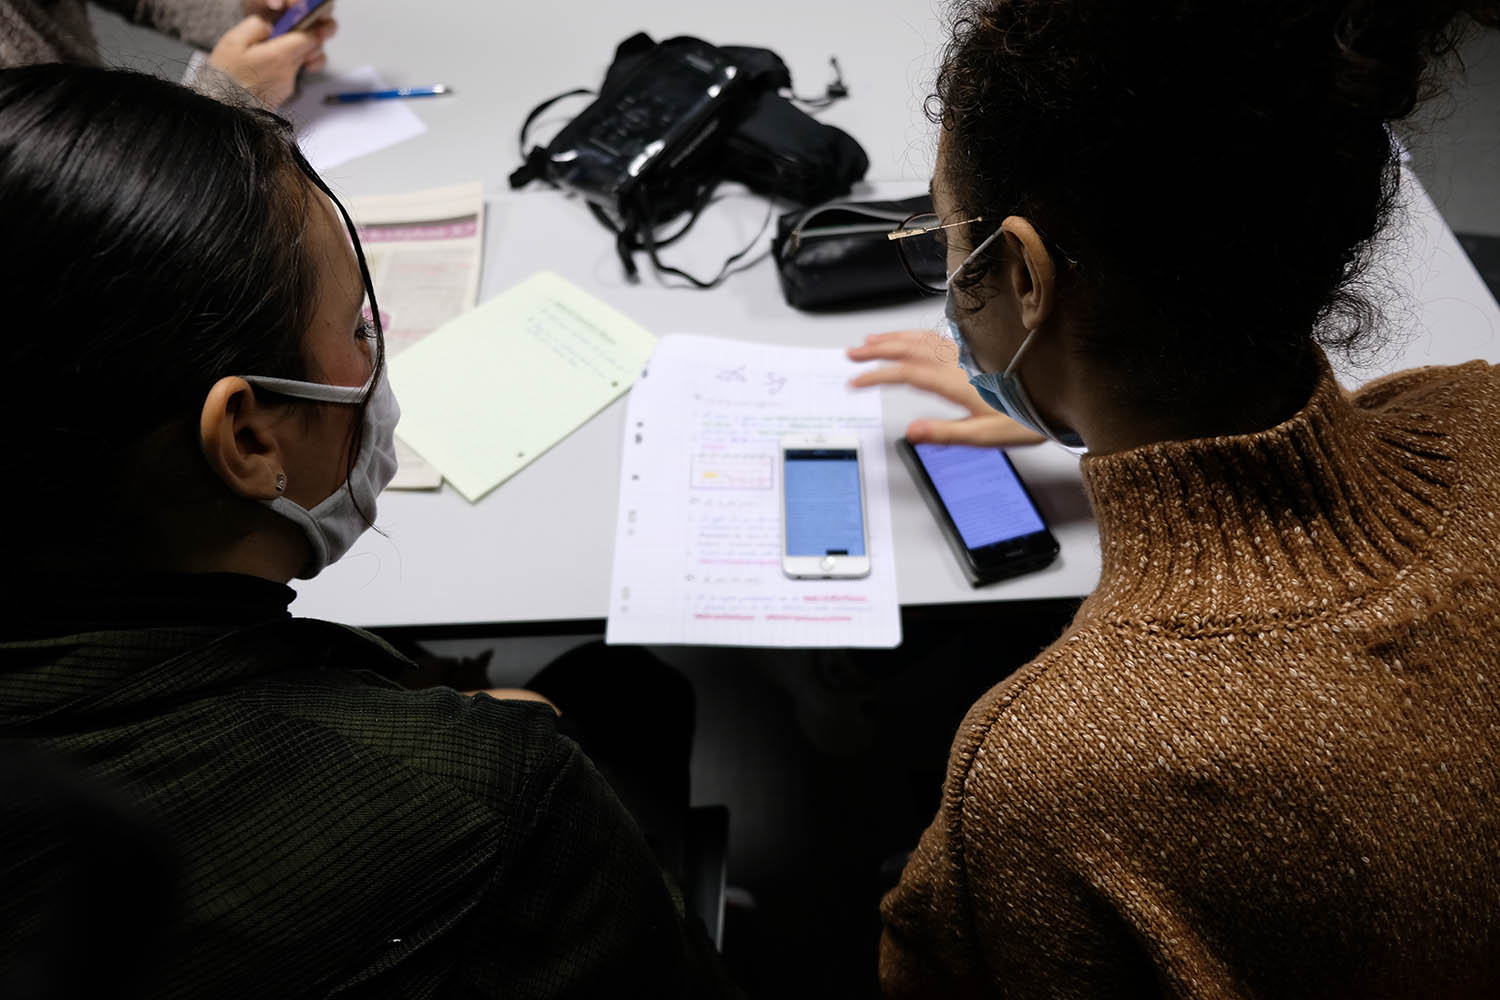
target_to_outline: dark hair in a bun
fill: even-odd
[[[1354,0],[1345,4],[1328,4],[1332,9],[1343,7],[1335,26],[1337,95],[1347,104],[1351,114],[1364,114],[1387,122],[1405,118],[1438,87],[1429,72],[1432,66],[1456,51],[1472,21],[1500,27],[1500,2],[1456,2],[1440,0],[1409,0],[1403,4],[1386,0]]]
[[[1500,26],[1500,0],[980,0],[958,0],[954,30],[928,110],[946,129],[943,169],[960,211],[990,219],[1025,214],[1060,255],[1078,263],[1059,271],[1064,292],[1083,310],[1086,350],[1117,372],[1121,388],[1140,406],[1179,405],[1209,410],[1234,404],[1219,397],[1226,367],[1247,380],[1307,369],[1314,339],[1330,347],[1353,347],[1374,327],[1375,308],[1358,287],[1373,241],[1391,210],[1400,176],[1388,122],[1407,116],[1434,87],[1435,71],[1474,21]],[[988,267],[978,261],[970,280],[977,289]]]

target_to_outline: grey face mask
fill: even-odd
[[[243,376],[249,384],[287,396],[319,402],[356,405],[370,398],[363,412],[361,446],[347,483],[309,511],[285,496],[264,502],[272,511],[296,523],[308,541],[313,556],[297,577],[309,580],[345,554],[369,526],[364,516],[375,517],[377,496],[389,484],[397,469],[393,434],[400,417],[400,410],[383,367],[378,377],[356,388],[260,376]]]
[[[959,347],[959,363],[969,377],[970,382],[988,405],[1074,454],[1083,454],[1088,450],[1081,437],[1074,431],[1057,432],[1047,423],[1035,406],[1020,379],[1017,369],[1022,358],[1036,336],[1037,330],[1031,330],[1003,372],[997,373],[984,372],[975,360],[958,323],[952,283],[965,266],[1001,235],[998,229],[964,259],[948,278],[944,314],[944,332]]]

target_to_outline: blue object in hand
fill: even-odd
[[[270,38],[276,38],[303,25],[329,0],[296,0],[285,11],[272,27]]]

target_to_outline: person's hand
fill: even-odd
[[[241,8],[244,16],[260,16],[274,24],[285,11],[294,4],[295,0],[242,0]],[[329,2],[315,12],[315,17],[319,18],[328,16],[333,10],[333,4]]]
[[[337,23],[329,16],[306,28],[289,32],[274,39],[270,38],[272,23],[258,14],[245,18],[219,40],[209,57],[210,64],[228,75],[268,107],[277,108],[295,94],[298,75],[304,68],[316,73],[326,65],[323,43],[337,30]]]
[[[959,419],[920,419],[910,423],[905,435],[912,443],[957,444],[986,447],[1005,447],[1043,443],[1047,440],[986,404],[958,364],[958,345],[933,331],[909,330],[868,336],[863,344],[849,349],[848,356],[855,361],[890,361],[887,365],[864,372],[850,382],[859,388],[888,384],[904,384],[936,394],[965,408],[969,415]]]
[[[493,688],[462,692],[471,696],[482,694],[487,695],[498,700],[518,700],[539,702],[547,705],[552,708],[555,714],[561,715],[560,709],[546,697],[536,692],[521,688]]]

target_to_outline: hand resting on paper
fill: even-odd
[[[959,364],[957,344],[933,331],[909,330],[867,336],[863,344],[848,349],[848,356],[855,361],[890,361],[888,365],[863,372],[850,383],[859,388],[888,384],[905,384],[939,395],[967,409],[969,416],[957,419],[920,419],[910,423],[905,436],[913,443],[958,444],[982,447],[1006,447],[1044,443],[1046,439],[991,408],[971,385]]]
[[[258,3],[246,3],[246,10],[253,12],[221,37],[209,57],[209,62],[270,108],[280,107],[294,95],[299,74],[303,69],[317,73],[327,64],[323,44],[337,31],[337,22],[330,16],[325,16],[304,28],[274,38],[270,37],[274,18],[286,0],[264,0]]]

